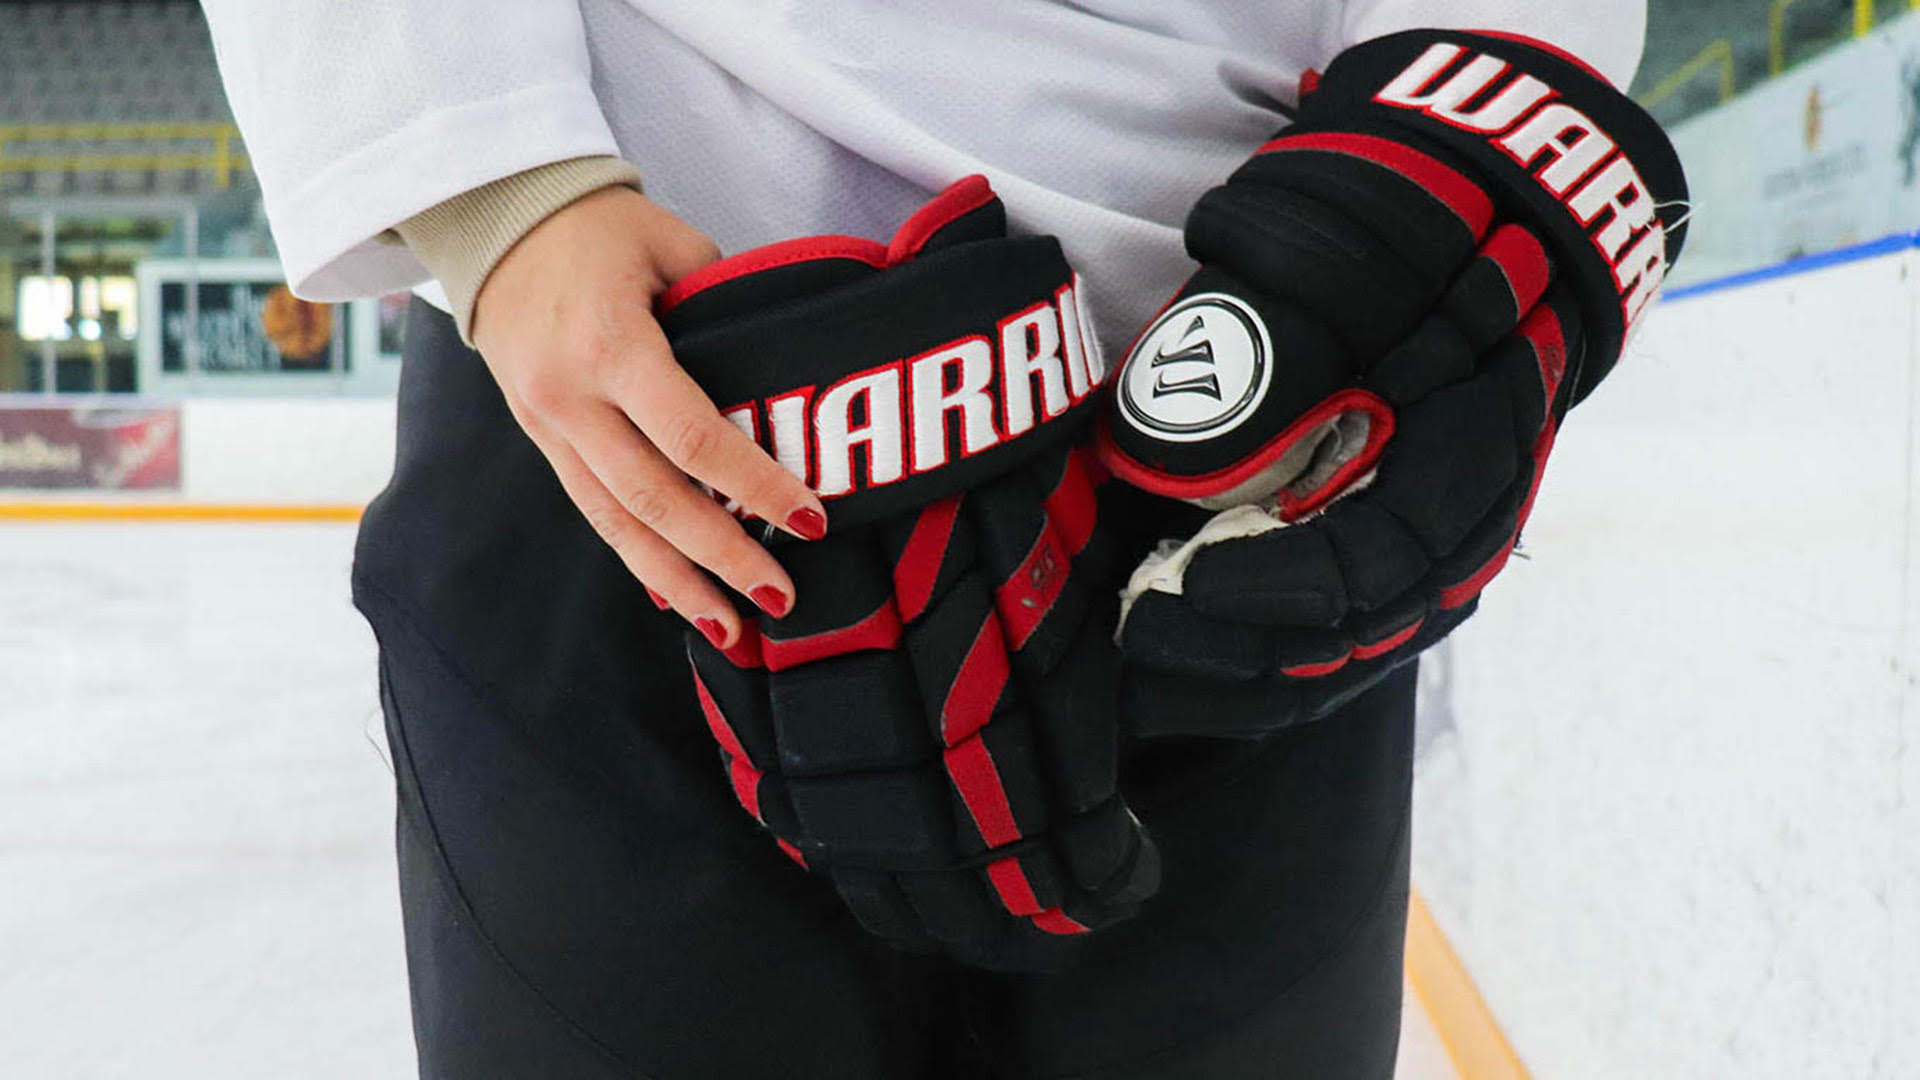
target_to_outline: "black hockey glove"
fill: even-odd
[[[1143,490],[1222,512],[1182,542],[1166,542],[1133,575],[1121,631],[1129,727],[1141,734],[1257,735],[1324,714],[1439,640],[1467,618],[1518,542],[1563,415],[1607,374],[1682,245],[1687,192],[1679,161],[1657,123],[1593,71],[1539,43],[1476,33],[1416,30],[1365,43],[1337,57],[1291,127],[1194,207],[1186,227],[1187,249],[1203,266],[1142,336],[1120,372],[1100,451],[1117,476]]]
[[[1087,438],[1104,367],[1080,311],[1078,281],[1053,238],[1006,238],[1004,209],[982,177],[953,186],[908,222],[888,245],[840,237],[805,238],[742,254],[697,273],[663,297],[662,321],[681,363],[734,421],[821,493],[832,531],[820,543],[792,543],[769,528],[766,542],[796,583],[797,607],[784,619],[760,616],[741,645],[723,655],[695,633],[687,636],[701,699],[740,800],[798,863],[829,877],[864,927],[895,943],[990,967],[1046,966],[1064,938],[1126,918],[1158,887],[1158,855],[1116,790],[1118,658],[1109,641],[1115,603],[1104,586],[1115,572],[1112,549],[1098,529]]]

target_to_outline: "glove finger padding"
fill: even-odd
[[[1303,108],[1299,122],[1198,202],[1186,226],[1189,251],[1203,265],[1137,344],[1120,373],[1100,452],[1117,476],[1144,490],[1222,512],[1195,536],[1162,544],[1129,582],[1119,639],[1127,664],[1125,711],[1135,733],[1256,735],[1325,714],[1457,628],[1510,557],[1528,517],[1562,417],[1608,371],[1683,240],[1684,179],[1667,140],[1640,109],[1575,62],[1525,41],[1423,30],[1373,41],[1340,57]]]
[[[1110,643],[1112,547],[1100,530],[1084,435],[1103,369],[1080,312],[1077,281],[1051,238],[1005,239],[1004,212],[983,179],[971,178],[938,197],[886,246],[838,238],[790,242],[718,263],[667,294],[662,319],[680,361],[731,418],[822,494],[833,528],[822,542],[768,541],[795,584],[796,606],[785,618],[758,617],[740,644],[724,654],[694,633],[687,636],[699,694],[738,798],[795,861],[830,878],[861,925],[892,942],[991,967],[1029,967],[1050,942],[1126,919],[1158,888],[1158,854],[1117,791],[1118,655]]]

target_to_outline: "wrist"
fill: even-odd
[[[595,156],[555,162],[508,176],[451,198],[399,224],[396,229],[411,251],[444,287],[462,339],[471,345],[475,302],[492,271],[521,239],[557,212],[587,196],[615,185],[640,189],[640,175],[630,164],[610,156]]]

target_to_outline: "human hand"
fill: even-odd
[[[608,187],[570,204],[528,233],[498,263],[476,297],[472,335],[513,416],[548,460],[569,498],[660,606],[678,611],[720,649],[739,641],[742,619],[706,570],[778,618],[792,608],[796,590],[780,565],[700,483],[735,500],[746,512],[810,541],[825,535],[826,517],[819,497],[724,418],[678,364],[652,312],[652,300],[676,282],[720,257],[712,240],[630,187]]]

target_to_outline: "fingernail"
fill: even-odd
[[[791,609],[792,601],[784,592],[771,585],[763,585],[750,591],[749,595],[756,604],[769,615],[777,619],[785,617]]]
[[[659,610],[664,611],[668,610],[671,606],[669,602],[660,594],[648,587],[646,591],[649,597]]]
[[[794,534],[808,541],[818,541],[827,535],[827,522],[825,517],[820,511],[809,508],[803,508],[793,512],[786,521],[785,527]]]
[[[724,625],[720,620],[713,618],[702,618],[695,621],[695,626],[709,641],[717,649],[724,649],[726,640],[726,630]]]

